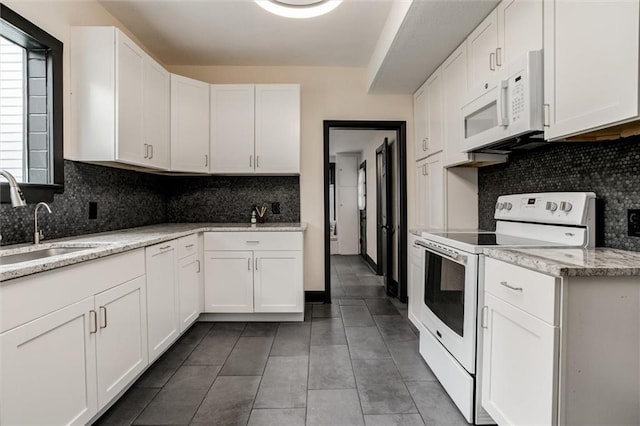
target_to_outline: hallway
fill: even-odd
[[[118,403],[99,420],[100,425],[183,425],[187,424],[273,426],[302,425],[354,425],[466,425],[465,421],[418,353],[418,337],[407,319],[407,306],[385,296],[381,278],[373,274],[359,256],[332,256],[332,277],[333,305],[307,304],[304,323],[197,323],[144,374]]]

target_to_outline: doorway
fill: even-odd
[[[407,252],[406,129],[406,122],[396,121],[324,121],[324,171],[325,259],[325,278],[324,301],[329,304],[334,296],[331,283],[332,274],[331,263],[331,252],[339,254],[340,239],[355,231],[357,237],[352,258],[365,259],[361,264],[373,266],[372,275],[379,274],[379,278],[384,280],[384,293],[407,303]],[[377,141],[368,160],[357,156],[357,150],[342,146],[339,155],[331,155],[332,135],[334,143],[340,139],[336,135],[349,131],[378,131],[388,137]],[[340,165],[355,163],[352,174],[357,177],[363,170],[366,177],[364,186],[368,190],[359,192],[366,201],[364,209],[359,201],[357,184],[352,188],[345,184],[344,189],[340,187],[340,173],[345,173],[343,181],[347,181],[350,171]],[[349,213],[347,221],[340,225],[341,207],[346,212],[351,199],[358,209],[353,214]],[[341,193],[348,195],[352,189],[353,197],[349,194],[343,203],[339,198]],[[335,206],[337,217],[331,214]],[[345,246],[354,239],[349,238]],[[339,256],[346,260],[350,256]],[[355,162],[348,157],[354,156]],[[340,234],[341,228],[346,234]],[[332,173],[335,169],[335,179]]]

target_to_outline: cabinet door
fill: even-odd
[[[178,336],[180,329],[178,311],[177,266],[177,253],[175,240],[146,248],[147,298],[148,332],[148,346],[150,362],[157,358],[165,349],[169,347]]]
[[[209,85],[203,82],[172,74],[171,79],[171,170],[176,171],[205,173],[209,171],[209,154],[210,102],[209,95],[210,89]]]
[[[426,160],[423,160],[416,163],[415,175],[416,183],[416,227],[420,229],[426,229],[428,226],[428,211],[427,204],[428,182],[428,169]]]
[[[467,86],[467,55],[466,44],[464,43],[457,48],[442,65],[443,97],[444,121],[444,138],[445,142],[443,147],[444,157],[443,162],[445,166],[450,166],[464,163],[469,159],[469,154],[462,152],[459,145],[463,139],[463,122],[461,109],[467,100],[468,93]]]
[[[210,141],[210,156],[211,172],[218,173],[253,173],[255,161],[254,152],[254,85],[211,85],[210,96],[211,100]]]
[[[444,212],[444,205],[445,201],[444,192],[444,170],[442,164],[442,159],[441,154],[437,154],[426,159],[427,175],[427,198],[426,202],[427,206],[427,228],[432,229],[442,229],[445,227]]]
[[[468,66],[468,79],[470,100],[474,99],[489,89],[495,86],[497,80],[495,50],[498,44],[497,15],[497,10],[493,10],[485,19],[467,38]]]
[[[544,0],[544,95],[546,107],[545,139],[553,139],[580,133],[638,116],[638,100],[639,5],[638,1],[582,2]]]
[[[482,360],[483,369],[482,386],[482,406],[498,424],[525,424],[548,425],[556,424],[557,370],[557,347],[558,329],[518,309],[485,291],[485,317]]]
[[[287,174],[300,172],[300,85],[255,85],[255,172],[260,173],[280,173]]]
[[[409,256],[408,280],[409,284],[408,294],[409,296],[408,304],[409,314],[418,321],[420,317],[420,310],[423,304],[423,296],[424,292],[422,275],[423,271],[422,259],[424,250],[415,244],[415,238],[410,238],[408,250]],[[417,326],[419,324],[413,324]]]
[[[415,142],[415,159],[419,160],[423,158],[427,155],[427,140],[428,136],[427,131],[427,97],[426,82],[414,95],[414,115],[415,137],[414,144]]]
[[[302,251],[254,251],[254,312],[274,312],[287,313],[304,312],[303,268]]]
[[[443,147],[443,128],[444,124],[443,109],[443,93],[441,68],[438,68],[426,82],[427,90],[427,143],[426,141],[427,154],[430,155],[441,151]]]
[[[253,251],[205,251],[204,259],[205,275],[205,312],[214,313],[234,313],[253,312]]]
[[[200,313],[200,261],[197,254],[193,254],[180,260],[178,265],[179,273],[179,304],[180,332],[186,330],[198,317]]]
[[[96,380],[96,358],[95,339],[92,333],[96,326],[92,313],[94,308],[94,296],[4,333],[0,335],[0,369],[2,376],[0,383],[0,424],[13,425],[37,425],[86,424],[97,413]]]
[[[147,312],[146,308],[145,277],[141,276],[95,296],[95,304],[98,317],[97,348],[97,375],[98,409],[102,408],[127,387],[148,364],[147,335]]]
[[[543,0],[504,0],[497,6],[498,28],[498,48],[496,51],[496,64],[498,69],[500,69],[528,51],[543,49]]]
[[[144,104],[143,99],[143,85],[145,70],[145,53],[132,41],[119,31],[116,31],[116,124],[117,130],[116,159],[127,163],[143,165],[147,163],[148,152],[144,144],[145,139],[143,121]]]
[[[167,170],[170,166],[170,73],[159,64],[148,57],[145,57],[144,66],[143,90],[144,94],[143,111],[144,133],[144,142],[150,146],[147,158],[147,166]]]

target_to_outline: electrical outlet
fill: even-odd
[[[89,202],[89,219],[97,219],[97,202]]]
[[[271,207],[272,213],[273,214],[279,214],[281,213],[280,208],[280,203],[278,202],[273,202]]]
[[[640,237],[640,209],[628,209],[628,236]]]

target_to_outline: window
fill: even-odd
[[[51,201],[54,193],[63,192],[62,109],[62,43],[18,14],[0,4],[0,168],[9,171],[19,183],[28,202]],[[9,202],[8,187],[6,182],[0,181],[0,202]]]

